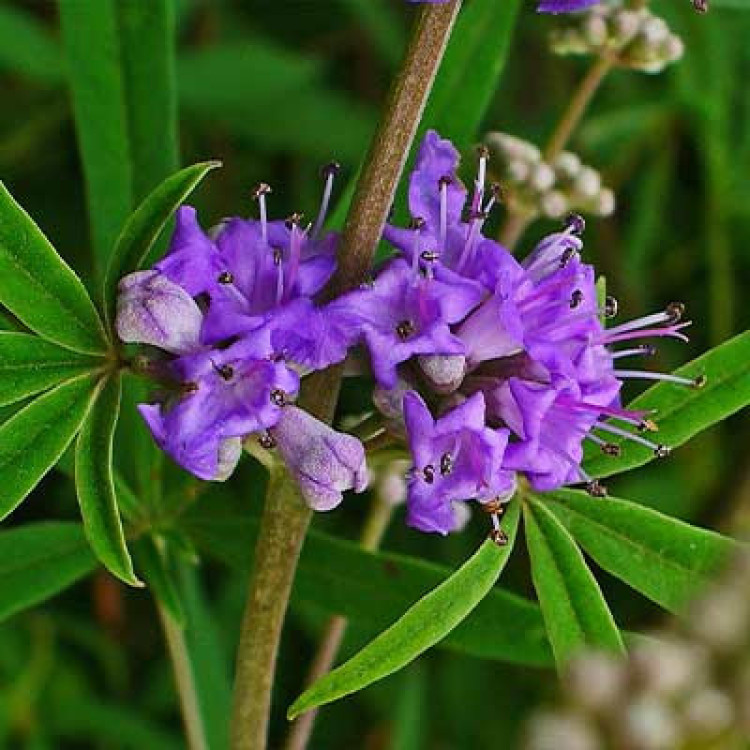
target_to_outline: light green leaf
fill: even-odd
[[[101,365],[101,361],[84,357],[50,343],[36,336],[20,333],[0,331],[0,406],[11,404],[21,400]]]
[[[120,279],[126,274],[139,269],[168,221],[180,205],[195,188],[209,171],[222,165],[218,160],[196,164],[186,168],[169,177],[153,190],[130,217],[125,224],[110,258],[105,277],[104,286],[105,309],[109,320],[113,320],[117,285]]]
[[[395,623],[344,664],[321,678],[300,696],[289,709],[287,718],[292,719],[300,714],[362,689],[400,669],[446,636],[469,614],[494,586],[507,561],[515,539],[519,515],[519,502],[513,502],[508,508],[503,522],[509,541],[503,548],[487,539],[475,554],[448,579],[416,603]]]
[[[292,594],[292,607],[303,607],[309,603],[346,617],[357,630],[373,637],[393,623],[411,604],[447,580],[454,571],[447,567],[409,556],[382,552],[368,554],[356,544],[312,529],[306,538]],[[498,660],[532,666],[550,666],[553,662],[539,608],[524,598],[495,586],[469,616],[442,641],[438,646],[484,659]],[[227,563],[234,570],[249,570],[258,527],[258,519],[248,517],[248,504],[212,488],[209,495],[180,518],[181,526],[199,550]]]
[[[750,332],[745,332],[731,339],[677,370],[675,374],[689,378],[703,376],[707,379],[704,387],[696,389],[664,382],[655,385],[633,401],[628,407],[637,410],[654,410],[652,418],[658,425],[659,431],[651,436],[655,441],[674,448],[679,446],[704,429],[726,418],[750,403]],[[643,446],[615,438],[611,441],[622,446],[622,455],[618,457],[607,456],[598,451],[588,454],[583,467],[594,477],[606,477],[647,463],[655,458],[653,451]]]
[[[584,645],[619,652],[624,650],[621,636],[595,579],[588,568],[579,549],[564,527],[543,504],[533,498],[524,504],[524,519],[533,581],[558,667],[563,667]]]
[[[582,492],[560,491],[545,496],[542,500],[565,525],[576,540],[601,567],[670,611],[676,612],[710,580],[738,545],[732,540],[714,532],[695,527],[629,501],[614,498],[594,499]]]
[[[10,514],[58,460],[79,430],[95,397],[96,379],[92,376],[81,376],[65,382],[36,399],[0,426],[0,485],[2,489],[0,496],[0,520]]]
[[[44,338],[78,352],[93,354],[103,353],[107,347],[105,332],[96,310],[79,278],[61,258],[31,218],[13,198],[0,182],[0,303],[4,304],[25,324]]]
[[[76,445],[75,464],[75,484],[87,537],[96,555],[111,572],[126,583],[136,586],[142,585],[134,575],[132,563],[127,547],[116,500],[112,470],[113,436],[119,414],[121,393],[121,377],[117,374],[108,377],[102,385],[101,390],[83,425]]]
[[[0,622],[19,611],[33,606],[55,595],[96,568],[96,561],[89,548],[80,524],[68,523],[44,523],[31,524],[5,531],[0,531]]]

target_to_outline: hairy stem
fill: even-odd
[[[157,602],[157,609],[162,625],[171,661],[178,694],[187,743],[189,750],[208,750],[207,742],[193,675],[183,631],[164,607]]]
[[[347,618],[335,614],[328,622],[307,677],[306,686],[311,685],[331,670],[344,638],[347,627]],[[376,497],[364,526],[359,545],[365,550],[374,551],[378,549],[386,532],[393,510],[393,506]],[[310,740],[318,710],[316,709],[305,713],[295,720],[290,730],[285,746],[285,750],[305,750]]]
[[[237,655],[231,741],[232,750],[262,750],[266,747],[274,670],[285,613],[299,555],[312,514],[300,500],[296,487],[285,471],[278,469],[272,474],[257,544]],[[402,68],[394,83],[383,119],[376,133],[360,177],[338,250],[338,269],[328,289],[329,298],[360,284],[368,272],[420,119],[462,1],[454,0],[446,5],[425,6],[420,11]],[[341,367],[333,367],[304,379],[300,405],[319,418],[331,422],[338,398],[342,373]]]
[[[616,57],[612,54],[608,53],[600,55],[590,68],[576,90],[543,151],[543,159],[551,165],[564,149],[570,138],[580,122],[587,108],[605,77],[615,65]],[[500,232],[499,242],[510,250],[514,248],[533,218],[531,214],[511,213]]]

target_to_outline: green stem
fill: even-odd
[[[346,633],[348,621],[344,616],[334,615],[328,622],[307,677],[306,684],[308,687],[331,670]],[[360,546],[365,550],[373,552],[379,548],[389,524],[393,511],[392,505],[376,497],[366,520],[360,540]],[[317,708],[305,713],[295,720],[290,730],[284,750],[305,750],[310,740],[318,712]]]
[[[193,673],[182,628],[175,622],[169,612],[157,602],[157,608],[163,629],[172,665],[189,750],[208,750],[203,722],[195,686]]]
[[[285,613],[299,555],[312,514],[300,499],[294,482],[283,469],[275,469],[271,476],[257,544],[237,655],[231,738],[231,750],[264,750],[266,746],[274,670]],[[360,284],[368,272],[420,119],[462,1],[454,0],[446,5],[432,5],[421,8],[402,68],[394,83],[383,119],[376,133],[360,177],[339,246],[337,271],[327,291],[329,299]],[[339,393],[342,370],[340,366],[316,373],[305,379],[299,404],[318,418],[331,422]]]

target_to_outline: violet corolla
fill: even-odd
[[[614,298],[599,299],[594,269],[581,260],[583,219],[573,215],[561,231],[546,237],[522,263],[503,247],[482,235],[483,225],[497,198],[497,190],[486,188],[487,151],[480,149],[478,174],[471,195],[457,177],[458,155],[451,143],[430,130],[424,138],[409,185],[409,208],[414,217],[409,228],[388,227],[384,234],[398,252],[368,287],[350,293],[335,302],[341,314],[356,322],[359,342],[368,350],[377,386],[374,400],[394,435],[406,434],[414,463],[408,479],[408,523],[423,530],[447,533],[454,527],[453,503],[463,500],[478,500],[494,517],[513,493],[516,473],[522,475],[536,491],[546,491],[581,482],[592,495],[603,496],[606,490],[581,467],[585,440],[616,456],[619,450],[611,436],[647,445],[658,456],[668,455],[668,448],[644,437],[655,426],[645,413],[625,409],[619,400],[623,382],[629,379],[665,380],[697,388],[703,382],[621,366],[625,359],[652,354],[653,346],[633,341],[667,336],[684,340],[683,305],[671,304],[662,312],[607,328],[604,322],[618,312]]]
[[[336,234],[322,232],[336,167],[331,165],[325,169],[324,199],[316,221],[305,227],[299,214],[282,221],[268,221],[266,201],[271,188],[262,183],[254,192],[260,215],[258,220],[228,219],[209,235],[200,228],[195,210],[187,205],[178,211],[176,226],[167,255],[151,270],[132,273],[120,282],[116,326],[122,342],[149,346],[148,355],[137,358],[140,368],[163,386],[154,403],[143,404],[138,407],[158,444],[180,465],[202,479],[224,480],[232,473],[241,455],[242,442],[254,434],[267,447],[278,444],[279,452],[300,482],[304,497],[312,507],[324,511],[337,505],[345,489],[363,490],[367,482],[363,448],[356,438],[338,433],[292,405],[303,374],[340,361],[346,356],[346,338],[333,336],[335,311],[316,305],[315,297],[335,270]]]

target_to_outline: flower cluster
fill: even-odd
[[[523,474],[535,489],[543,491],[582,481],[593,495],[604,495],[604,489],[581,469],[584,440],[596,443],[608,454],[618,450],[606,437],[611,434],[647,445],[660,457],[669,450],[609,420],[646,431],[654,428],[646,414],[623,409],[618,398],[623,380],[630,378],[665,379],[691,386],[701,384],[674,376],[620,368],[623,359],[652,353],[651,345],[631,346],[632,340],[665,336],[684,339],[681,304],[671,304],[665,311],[606,329],[601,319],[616,315],[615,299],[598,300],[594,269],[581,261],[583,219],[573,215],[564,230],[545,238],[522,263],[483,233],[483,225],[498,196],[495,189],[486,190],[487,151],[480,149],[479,170],[471,196],[456,176],[459,157],[452,144],[431,130],[424,138],[409,185],[409,206],[413,219],[408,229],[389,225],[383,235],[398,251],[368,285],[336,300],[337,314],[368,350],[377,387],[374,400],[395,434],[406,435],[414,463],[408,479],[408,523],[422,530],[446,533],[454,529],[453,502],[478,499],[494,517],[513,493],[517,473]]]
[[[255,434],[265,448],[276,447],[297,478],[311,507],[327,510],[340,502],[342,489],[363,490],[367,481],[362,444],[354,437],[338,433],[292,405],[300,385],[300,374],[342,360],[347,352],[346,338],[324,334],[333,323],[329,309],[315,305],[314,298],[335,270],[336,235],[321,232],[337,165],[326,168],[324,199],[315,225],[303,226],[299,214],[282,221],[268,221],[266,202],[270,187],[262,183],[253,193],[260,211],[260,220],[228,219],[209,235],[199,227],[194,208],[181,207],[168,254],[151,270],[132,273],[120,282],[116,325],[122,341],[152,347],[149,356],[137,358],[138,366],[164,385],[157,401],[138,407],[158,444],[179,464],[202,479],[224,480],[232,473],[240,457],[243,440]]]

